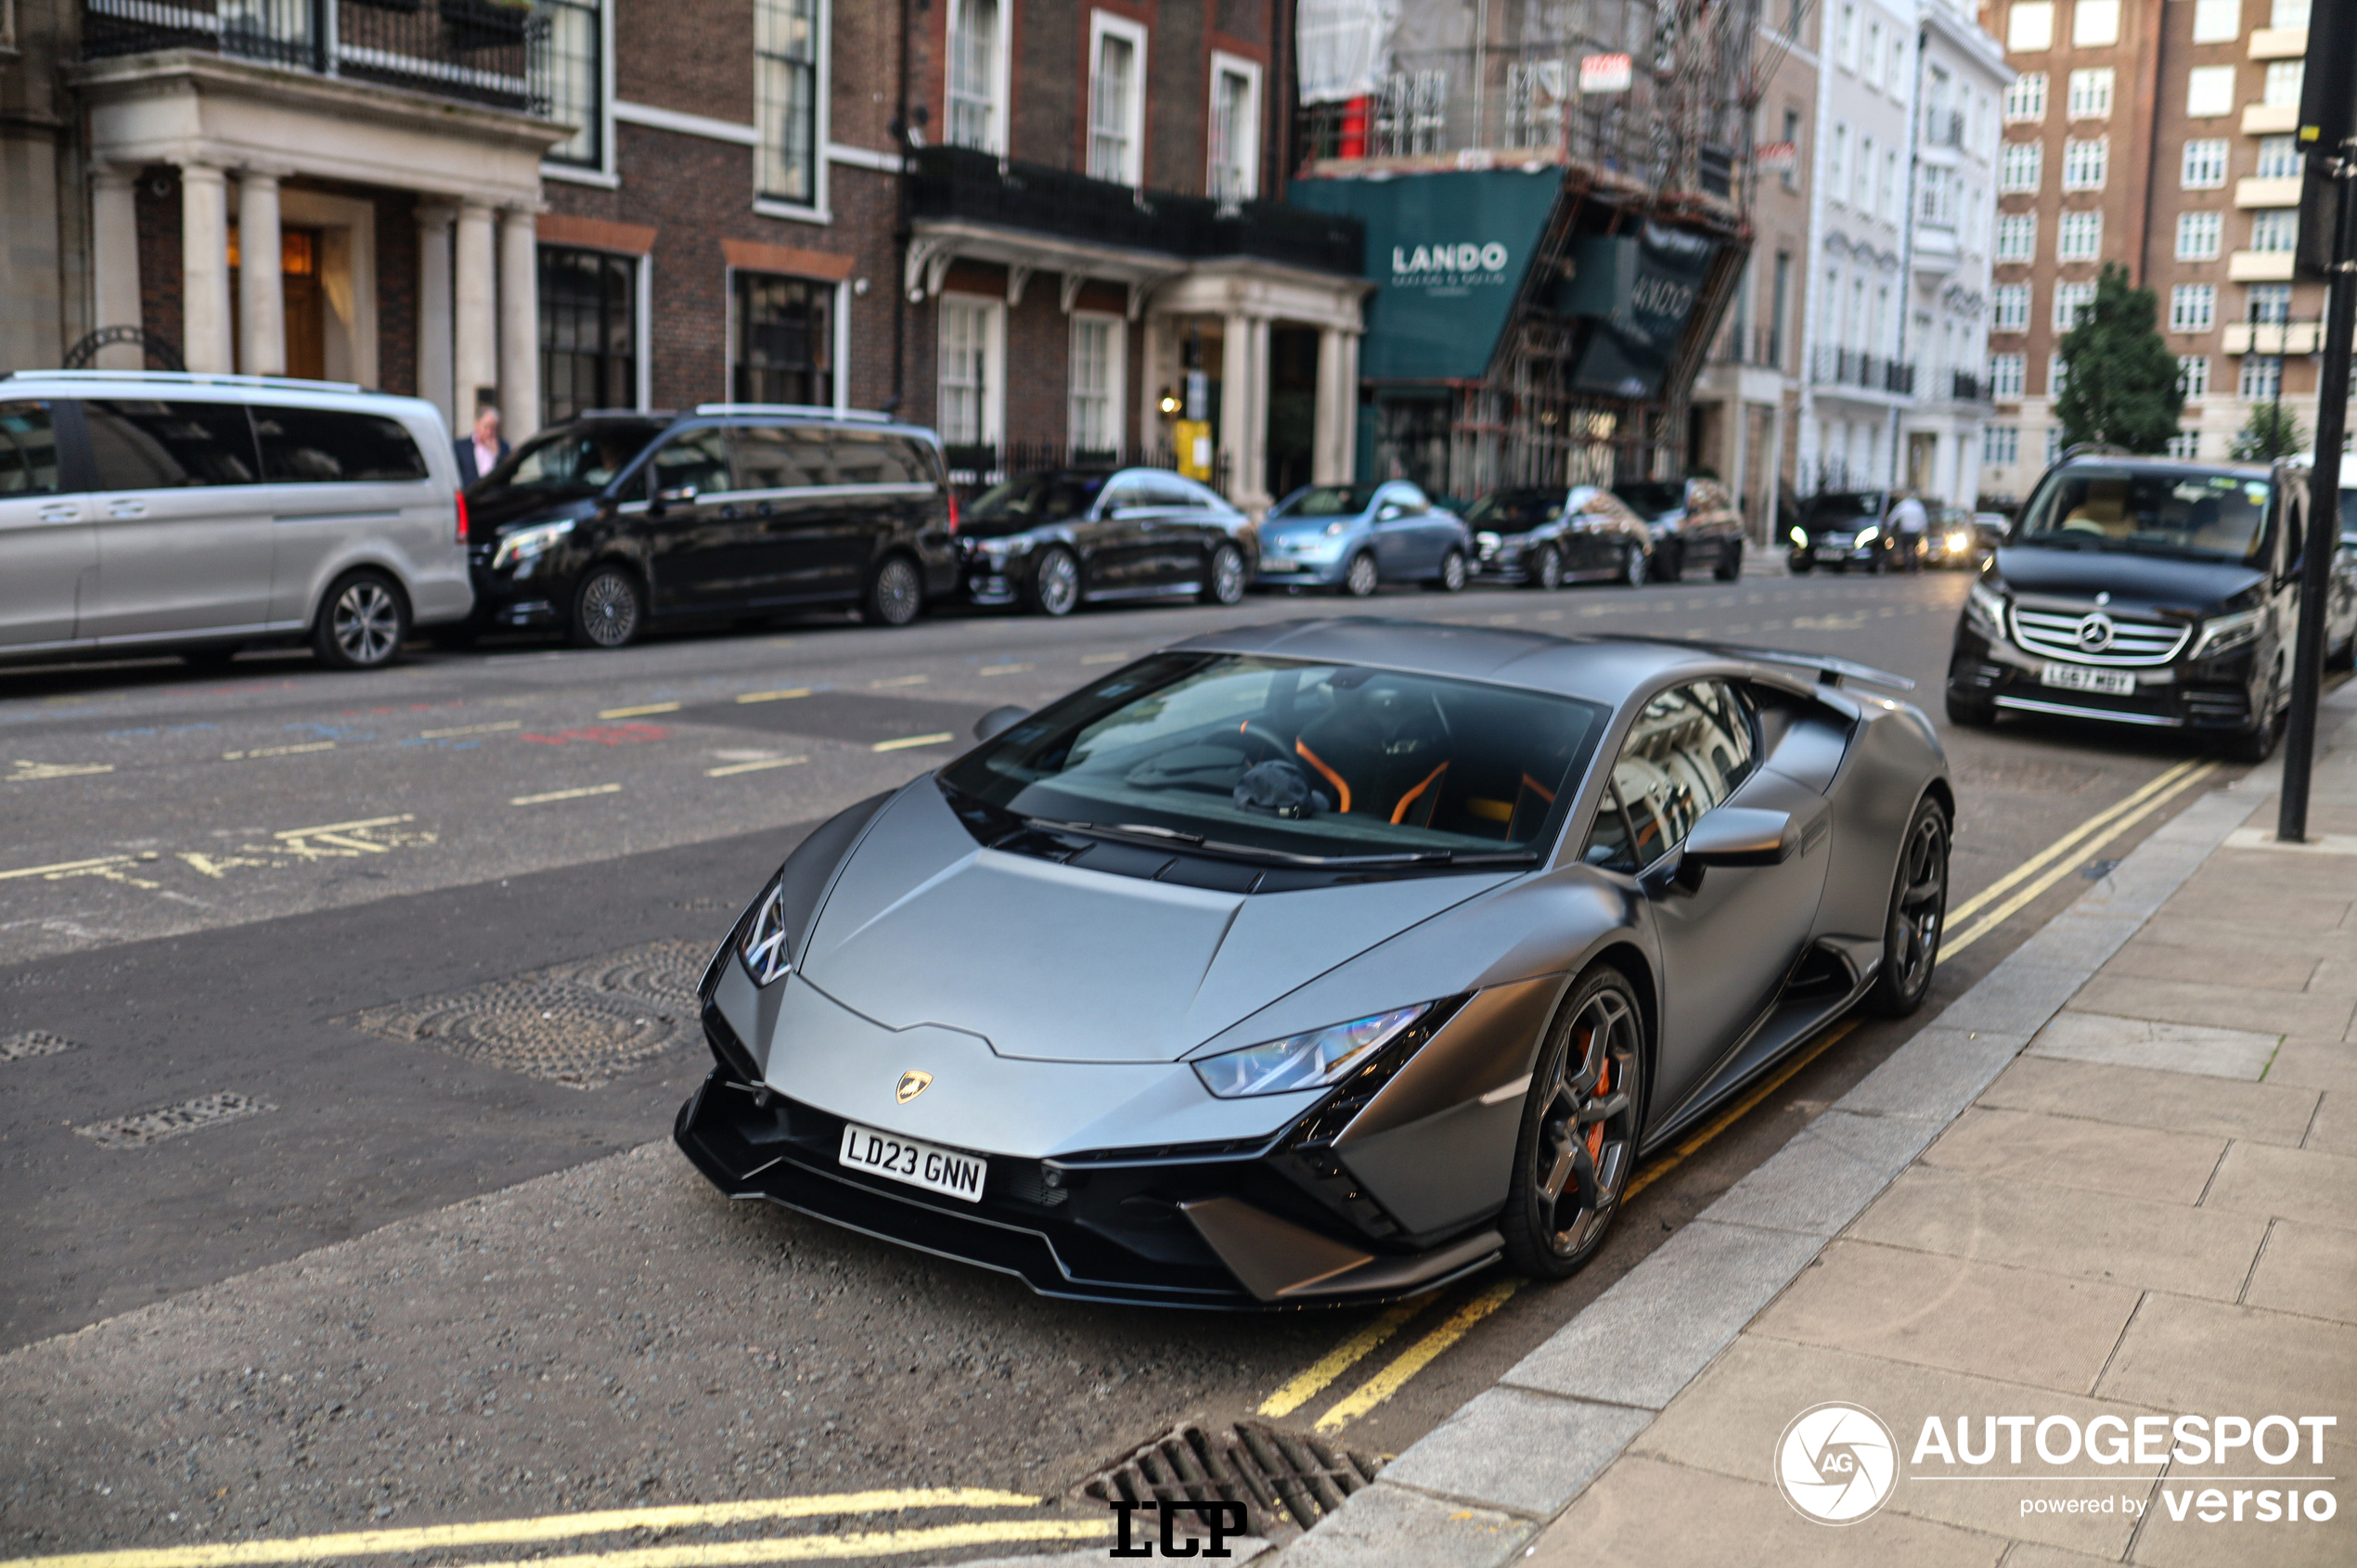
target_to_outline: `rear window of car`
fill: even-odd
[[[1684,486],[1681,483],[1666,482],[1624,482],[1613,487],[1613,492],[1646,520],[1652,520],[1685,505]]]
[[[425,459],[406,426],[389,417],[355,411],[257,405],[250,409],[260,451],[263,479],[268,483],[418,482],[430,477]]]
[[[96,400],[84,405],[86,430],[95,461],[98,489],[109,491],[238,485],[257,483],[260,469],[251,426],[243,404],[185,401]]]

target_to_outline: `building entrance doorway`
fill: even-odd
[[[281,229],[282,308],[285,376],[315,379],[326,379],[326,303],[321,276],[322,234],[318,229],[289,227]],[[242,345],[241,253],[238,237],[233,229],[229,252],[230,269],[231,341]]]

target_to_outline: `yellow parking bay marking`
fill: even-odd
[[[799,688],[741,694],[734,700],[741,704],[744,704],[797,699],[811,696],[811,688]]]
[[[456,1524],[380,1529],[302,1537],[91,1552],[0,1562],[0,1568],[225,1568],[398,1553],[413,1553],[556,1540],[632,1530],[661,1531],[915,1509],[952,1508],[983,1509],[1036,1508],[1043,1498],[982,1488],[933,1488],[881,1491],[604,1510]],[[1090,1523],[1091,1531],[1102,1532],[1102,1523]],[[768,1546],[764,1542],[728,1545]]]
[[[511,798],[509,804],[518,806],[534,805],[620,792],[624,786],[616,782]]]
[[[1621,1197],[1624,1206],[1646,1187],[1664,1176],[1730,1127],[1813,1060],[1857,1028],[1860,1021],[1852,1017],[1838,1022],[1791,1057],[1765,1079],[1678,1145],[1634,1175]]]
[[[982,667],[976,673],[981,675],[989,676],[1027,672],[1036,668],[1035,664],[1028,662],[1013,662]]]
[[[1118,663],[1127,661],[1129,657],[1125,650],[1108,653],[1085,656],[1079,662],[1084,665],[1094,665]]]
[[[1947,912],[1946,919],[1951,928],[2003,896],[2016,885],[2033,876],[2055,857],[2067,852],[2078,841],[2203,765],[2196,757],[2171,767],[2129,796],[2099,812],[2023,862],[1989,887]]]
[[[336,749],[337,743],[331,740],[308,743],[222,752],[222,760],[251,760],[301,754]]]
[[[916,686],[928,683],[930,677],[925,675],[914,675],[876,680],[869,683],[871,688],[883,688]]]
[[[644,716],[676,712],[683,706],[680,701],[674,700],[617,708],[601,711],[596,715],[601,719],[617,719]]]
[[[879,742],[871,746],[871,752],[887,752],[949,742],[955,738],[951,731],[903,738]]]
[[[59,877],[96,868],[131,863],[135,856],[126,854],[4,871],[0,871],[0,881],[37,877]]]
[[[808,761],[805,756],[795,756],[762,759],[732,764],[707,769],[706,777],[718,778],[799,765]]]
[[[808,1536],[556,1556],[473,1564],[469,1568],[732,1568],[736,1565],[881,1557],[1010,1542],[1103,1540],[1109,1532],[1106,1523],[1095,1520],[1038,1519],[958,1524],[885,1532]]]
[[[419,739],[431,739],[495,733],[522,729],[523,720],[520,720],[424,730],[420,732]]]
[[[1333,1433],[1393,1396],[1409,1381],[1507,1301],[1524,1282],[1518,1279],[1496,1282],[1459,1308],[1448,1319],[1410,1346],[1383,1369],[1319,1418],[1314,1427],[1320,1433]]]
[[[1280,1388],[1257,1407],[1257,1414],[1272,1418],[1282,1418],[1309,1401],[1344,1372],[1379,1346],[1432,1304],[1429,1298],[1391,1308],[1343,1342],[1335,1349]]]
[[[19,759],[15,764],[16,771],[7,777],[7,781],[14,782],[42,780],[108,774],[114,771],[115,765],[99,765],[47,764]]]

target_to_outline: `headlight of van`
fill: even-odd
[[[1976,582],[1969,590],[1965,606],[1967,621],[1985,635],[1993,638],[2003,638],[2005,600],[2003,593],[1987,582]]]
[[[2220,655],[2255,640],[2261,628],[2263,611],[2257,608],[2207,620],[2203,623],[2190,657],[2196,660]]]
[[[1789,530],[1789,538],[1795,546],[1806,548],[1810,542],[1809,535],[1805,530],[1797,525]]]
[[[1880,534],[1879,525],[1869,525],[1859,532],[1855,536],[1854,544],[1860,547],[1873,543]]]
[[[528,562],[545,554],[573,531],[573,520],[564,520],[522,529],[505,536],[495,550],[492,564],[494,570],[500,570]]]

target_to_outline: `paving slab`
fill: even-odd
[[[2357,1403],[2357,1326],[2247,1306],[2155,1292],[2141,1305],[2098,1386],[2099,1394],[2174,1411],[2236,1413],[2254,1420],[2265,1414],[2338,1416],[2345,1424]]]
[[[2205,1209],[2255,1211],[2348,1229],[2357,1228],[2357,1158],[2312,1150],[2238,1142],[2230,1148],[2204,1201]]]
[[[2357,1315],[2357,1249],[2346,1229],[2337,1227],[2319,1227],[2294,1220],[2275,1220],[2243,1297],[2244,1304],[2258,1308],[2346,1321]],[[2357,1422],[2352,1422],[2351,1440],[2357,1440]]]
[[[2157,981],[2139,976],[2098,973],[2075,998],[2077,1006],[2084,1011],[2232,1029],[2263,1019],[2283,1034],[2339,1035],[2345,1031],[2357,1006],[2348,998],[2272,991],[2253,987],[2180,981]]]
[[[1970,1103],[2027,1046],[2029,1035],[1955,1030],[1935,1027],[1920,1031],[1835,1104],[1835,1109],[1864,1115],[1908,1116],[1945,1123]]]
[[[2315,1118],[2302,1145],[2304,1150],[2357,1158],[2357,1092],[2335,1091],[2324,1094]]]
[[[2286,1038],[2273,1060],[2263,1081],[2272,1085],[2285,1085],[2347,1093],[2357,1093],[2357,1042],[2321,1037],[2293,1035]]]
[[[2325,956],[2310,952],[2241,945],[2181,945],[2147,935],[2127,943],[2105,965],[2106,973],[2133,975],[2158,980],[2201,982],[2297,993],[2304,991]]]
[[[1933,1022],[1938,1028],[1993,1034],[2035,1034],[2087,983],[2086,968],[2041,966],[2020,961],[2017,955],[2007,958],[1974,987],[1942,1011]]]
[[[2016,1541],[2003,1558],[2002,1568],[2095,1568],[2099,1564],[2113,1561],[2036,1543]]]
[[[1419,1568],[1493,1568],[1522,1556],[1524,1546],[1538,1529],[1532,1523],[1502,1512],[1445,1501],[1380,1482],[1356,1494],[1313,1531],[1288,1546],[1282,1554],[1283,1568],[1377,1568],[1411,1564]]]
[[[2224,1137],[2127,1126],[2084,1118],[1975,1106],[1942,1134],[1923,1155],[1926,1164],[1996,1179],[2029,1181],[2190,1205],[2197,1202],[2228,1143]]]
[[[1861,1116],[1835,1107],[1819,1115],[1768,1161],[1753,1170],[1710,1207],[1713,1220],[1830,1236],[1847,1225],[1930,1141],[1936,1124],[1912,1117]]]
[[[2252,1084],[2160,1071],[2120,1068],[2025,1056],[2013,1062],[1980,1099],[1983,1105],[2296,1147],[2305,1138],[2320,1098],[2314,1089],[2264,1082]]]
[[[1384,1481],[1453,1499],[1544,1519],[1563,1510],[1652,1419],[1651,1410],[1567,1399],[1500,1386],[1477,1396],[1385,1469]]]
[[[2278,1035],[2067,1009],[2059,1013],[2028,1046],[2028,1054],[2109,1065],[2137,1067],[2257,1082],[2262,1078],[2281,1038]]]

